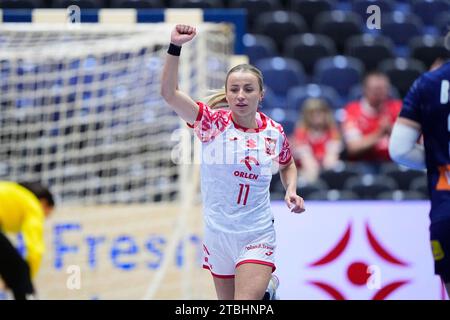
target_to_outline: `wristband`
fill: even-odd
[[[181,46],[176,45],[172,43],[170,43],[167,53],[174,56],[180,56],[181,50]]]

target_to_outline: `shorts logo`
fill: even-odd
[[[431,242],[431,246],[433,255],[435,261],[439,261],[443,259],[444,259],[445,255],[441,245],[440,242],[436,240],[432,240]]]
[[[205,257],[204,260],[205,265],[207,265],[210,270],[213,270],[213,267],[209,261],[208,257]]]
[[[244,247],[247,249],[245,250],[262,249],[260,248],[269,250],[272,250],[265,254],[269,256],[274,253],[273,252],[274,248],[275,247],[264,244],[254,244],[256,245],[251,245]]]
[[[204,264],[206,267],[207,265],[210,270],[213,270],[213,266],[212,265],[209,261],[209,257],[207,256],[210,256],[209,250],[207,248],[203,243],[203,250],[206,256],[204,256]]]

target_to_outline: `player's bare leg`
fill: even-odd
[[[235,280],[234,278],[226,279],[215,277],[213,277],[216,291],[218,299],[221,300],[233,300],[234,298],[235,284]]]
[[[235,279],[235,294],[234,296],[235,300],[260,300],[263,298],[272,274],[272,267],[260,264],[246,263],[241,265],[236,268]]]

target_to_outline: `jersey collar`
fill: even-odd
[[[230,111],[230,118],[234,125],[236,129],[240,130],[240,131],[253,133],[254,132],[256,133],[261,131],[265,129],[267,126],[267,120],[266,116],[262,113],[258,111],[256,115],[257,119],[258,128],[248,128],[241,126],[235,122],[232,116],[232,114]],[[258,121],[258,114],[261,121]]]

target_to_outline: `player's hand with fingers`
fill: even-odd
[[[188,42],[194,38],[196,34],[196,28],[191,26],[182,24],[177,24],[179,25],[176,25],[171,34],[171,41],[174,45],[181,46],[185,43]]]
[[[303,198],[299,196],[294,192],[287,191],[285,197],[285,201],[289,209],[294,213],[301,213],[305,211],[305,207]]]

